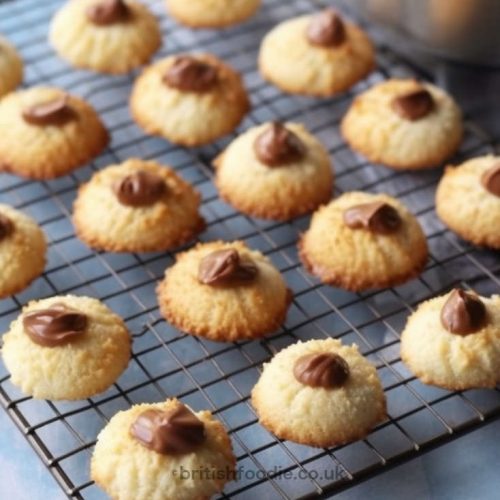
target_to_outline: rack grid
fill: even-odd
[[[56,56],[46,42],[48,23],[62,0],[20,0],[0,2],[0,31],[21,50],[26,64],[25,86],[44,84],[60,86],[89,100],[100,113],[112,135],[112,144],[96,161],[63,178],[47,182],[31,182],[3,173],[0,180],[0,202],[11,204],[36,218],[51,241],[46,272],[28,290],[0,303],[0,331],[5,331],[27,301],[64,292],[97,297],[125,318],[134,338],[133,356],[126,372],[112,388],[98,396],[79,402],[37,401],[23,395],[12,384],[0,360],[0,402],[69,498],[101,499],[105,496],[89,479],[88,466],[96,435],[114,413],[136,403],[156,401],[176,396],[196,409],[209,408],[229,429],[242,476],[227,486],[222,498],[303,498],[326,496],[479,426],[500,414],[500,390],[451,392],[423,385],[410,374],[399,358],[399,335],[408,315],[418,303],[459,283],[485,294],[500,293],[500,260],[497,254],[468,245],[444,228],[434,212],[434,191],[441,172],[435,170],[415,173],[396,172],[368,163],[348,149],[339,135],[338,122],[355,96],[373,84],[393,76],[410,76],[429,79],[429,75],[384,45],[378,46],[378,67],[368,79],[341,96],[324,100],[289,96],[262,82],[255,67],[259,40],[278,21],[313,10],[328,3],[314,0],[265,0],[261,13],[245,25],[219,32],[187,30],[167,18],[162,0],[147,1],[160,20],[165,43],[156,59],[171,53],[202,49],[219,55],[243,74],[254,107],[239,130],[273,119],[301,121],[327,145],[336,169],[336,194],[354,189],[388,193],[401,199],[418,217],[428,238],[431,259],[420,277],[403,286],[357,294],[322,285],[299,265],[296,248],[297,237],[308,226],[308,216],[286,223],[266,222],[241,215],[219,200],[213,184],[211,161],[235,135],[208,147],[190,150],[175,147],[160,139],[146,136],[130,120],[127,102],[134,76],[112,77],[73,70]],[[181,334],[159,317],[154,286],[174,260],[174,253],[140,254],[115,254],[91,251],[76,239],[70,220],[71,205],[79,185],[104,166],[122,161],[131,156],[158,160],[173,167],[203,194],[202,212],[208,224],[199,241],[242,239],[267,255],[282,272],[295,296],[285,324],[277,333],[255,342],[215,343]],[[389,417],[364,440],[331,449],[317,449],[279,440],[259,426],[248,396],[259,375],[260,366],[279,350],[296,341],[332,336],[357,345],[377,367],[387,395]],[[472,121],[466,120],[466,137],[456,160],[495,151],[495,144]],[[287,471],[294,479],[284,478]]]

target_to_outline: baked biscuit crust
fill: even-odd
[[[261,5],[261,0],[166,0],[168,12],[178,21],[183,24],[192,28],[222,28],[241,23],[254,15]]]
[[[441,322],[441,310],[451,294],[447,294],[421,303],[413,314],[409,317],[401,338],[401,358],[409,368],[423,383],[437,386],[450,390],[465,390],[475,388],[494,388],[500,379],[500,296],[495,295],[490,298],[480,297],[487,310],[488,323],[477,332],[465,336],[451,333],[445,329]]]
[[[226,482],[232,480],[231,474],[235,467],[235,460],[230,439],[223,425],[208,411],[193,412],[204,423],[206,438],[199,448],[190,453],[176,455],[160,454],[145,447],[132,437],[129,432],[130,427],[140,414],[151,409],[166,411],[174,409],[181,404],[177,399],[169,399],[161,403],[135,405],[125,411],[118,412],[100,433],[91,461],[91,477],[111,498],[123,500],[135,500],[208,499],[217,493],[221,492]],[[183,471],[191,474],[187,480],[180,476]],[[201,477],[200,471],[205,471],[205,477]]]
[[[346,90],[367,76],[374,69],[375,61],[375,55],[373,45],[363,30],[349,22],[345,21],[346,41],[341,45],[334,48],[314,46],[307,41],[306,34],[307,28],[314,16],[306,15],[280,23],[267,34],[262,43],[259,55],[259,68],[262,75],[266,80],[288,93],[306,95],[316,97],[328,97]]]
[[[462,114],[452,97],[434,85],[409,79],[391,79],[378,84],[355,98],[350,108],[341,123],[341,133],[352,149],[362,154],[372,162],[379,163],[397,170],[433,168],[440,165],[457,151],[462,141],[463,131]],[[426,116],[416,121],[406,120],[391,108],[391,104],[394,98],[413,91],[422,86],[432,95],[435,109]]]
[[[166,270],[165,277],[160,283],[157,289],[160,311],[167,321],[183,332],[217,341],[233,341],[261,337],[278,329],[284,321],[291,299],[290,292],[279,272],[264,255],[259,252],[248,249],[244,243],[240,241],[229,243],[219,241],[202,244],[177,256],[177,261],[172,267]],[[199,262],[210,253],[224,249],[236,249],[242,257],[253,261],[258,271],[255,281],[237,286],[212,286],[200,283],[198,279]]]
[[[250,108],[249,100],[240,75],[219,59],[209,54],[198,54],[193,57],[202,62],[210,65],[217,70],[218,80],[215,87],[206,92],[188,92],[169,87],[163,81],[163,76],[176,61],[178,56],[168,57],[146,68],[136,81],[131,94],[130,105],[133,118],[147,133],[164,137],[173,143],[190,147],[199,146],[210,143],[232,132],[239,124]]]
[[[264,365],[261,377],[252,390],[252,403],[258,415],[261,424],[280,438],[315,447],[329,447],[354,441],[365,437],[375,425],[386,419],[386,405],[385,396],[376,369],[360,354],[356,345],[349,346],[343,345],[339,340],[330,338],[296,343],[282,350]],[[293,370],[296,361],[303,356],[318,353],[331,353],[339,355],[347,362],[351,373],[347,381],[341,388],[329,389],[304,385],[295,378]]]
[[[452,230],[464,239],[476,245],[489,247],[495,249],[500,249],[500,197],[489,192],[481,183],[481,176],[495,165],[500,164],[500,158],[490,155],[469,160],[456,167],[448,166],[438,186],[436,194],[436,211],[441,220]]]
[[[0,36],[0,97],[7,94],[12,91],[22,82],[23,76],[23,63],[19,55],[16,50],[4,37]]]
[[[0,216],[5,216],[12,222],[14,229],[11,235],[5,238],[0,238],[0,268],[2,269],[0,279],[0,298],[5,298],[24,290],[33,281],[41,275],[45,267],[46,261],[47,244],[43,231],[33,219],[7,205],[0,204]]]
[[[113,384],[127,366],[130,358],[131,338],[123,320],[99,301],[93,298],[68,295],[33,301],[23,308],[22,314],[10,324],[10,330],[3,336],[4,342],[2,356],[6,366],[11,374],[11,381],[25,393],[37,399],[66,400],[76,400],[90,397],[103,391]],[[47,308],[57,303],[61,303],[86,315],[87,323],[85,334],[68,344],[55,347],[45,347],[34,343],[24,330],[23,321],[23,314]]]
[[[299,253],[304,266],[311,273],[319,277],[322,282],[353,291],[359,291],[372,288],[386,288],[405,282],[419,275],[425,266],[428,258],[428,250],[425,236],[416,218],[397,200],[385,194],[376,195],[360,192],[350,192],[339,197],[313,214],[310,227],[302,236],[299,242]],[[401,227],[394,234],[377,234],[367,230],[349,228],[343,221],[343,211],[356,205],[375,201],[384,202],[397,209],[402,221]]]
[[[98,4],[103,0],[69,0],[56,14],[51,24],[49,37],[52,45],[59,55],[74,67],[112,74],[124,74],[148,62],[161,45],[161,34],[158,22],[154,16],[145,5],[134,0],[124,0],[128,11],[128,15],[125,21],[107,25],[95,25],[87,18],[87,11],[93,6]]]
[[[190,241],[205,228],[205,220],[199,215],[200,195],[193,187],[179,176],[170,167],[164,167],[153,161],[145,161],[138,159],[130,159],[121,164],[109,166],[95,174],[88,183],[81,186],[74,204],[73,220],[78,237],[91,247],[112,252],[142,252],[163,251],[178,247]],[[121,204],[113,191],[115,184],[126,177],[140,171],[150,173],[162,178],[166,186],[166,192],[159,200],[150,206],[132,207]]]
[[[242,212],[255,217],[278,220],[288,220],[313,211],[320,205],[329,201],[332,191],[333,176],[331,162],[326,148],[300,124],[287,123],[286,127],[295,134],[305,146],[306,152],[304,157],[291,163],[278,167],[270,168],[259,161],[255,154],[253,145],[256,139],[270,124],[266,124],[252,128],[233,141],[214,162],[216,173],[215,182],[222,198]]]
[[[31,179],[50,179],[65,175],[99,155],[109,142],[109,136],[97,113],[90,105],[80,98],[66,94],[60,89],[49,87],[33,87],[33,88],[12,93],[1,100],[0,107],[0,171],[7,172]],[[63,124],[39,126],[28,123],[23,118],[23,111],[29,107],[61,98],[67,95],[68,104],[76,117]]]

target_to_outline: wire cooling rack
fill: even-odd
[[[49,20],[61,4],[61,0],[20,0],[0,3],[0,31],[19,47],[26,62],[25,85],[46,84],[61,86],[89,100],[97,108],[112,133],[112,145],[96,161],[66,177],[48,182],[29,182],[3,173],[0,177],[0,201],[24,210],[39,222],[50,239],[49,259],[45,274],[26,291],[0,303],[0,331],[5,331],[28,300],[64,293],[85,294],[99,298],[125,318],[134,336],[133,357],[125,374],[104,394],[79,402],[36,401],[23,395],[12,384],[0,361],[0,402],[70,498],[104,498],[104,494],[89,480],[89,462],[97,433],[116,412],[141,402],[152,402],[175,396],[197,409],[209,408],[229,429],[238,461],[239,479],[227,485],[223,498],[297,498],[323,496],[346,487],[477,426],[500,413],[499,390],[450,392],[421,384],[407,370],[399,358],[399,336],[408,315],[419,302],[460,283],[487,295],[500,292],[500,260],[497,254],[469,246],[442,227],[434,212],[434,191],[440,172],[399,173],[367,163],[348,149],[339,136],[338,123],[355,95],[389,76],[427,76],[385,47],[378,47],[378,68],[367,80],[341,96],[324,101],[287,96],[262,81],[255,69],[259,40],[277,21],[310,11],[322,3],[309,0],[286,2],[268,0],[257,17],[237,29],[192,32],[175,24],[165,14],[162,0],[148,2],[161,20],[165,44],[157,58],[173,52],[201,49],[216,53],[243,73],[254,107],[239,130],[276,118],[304,122],[328,147],[336,168],[336,194],[353,189],[388,193],[401,199],[419,218],[427,235],[432,257],[422,275],[408,284],[390,289],[356,294],[324,286],[304,271],[297,258],[296,240],[308,224],[308,216],[289,223],[264,222],[241,215],[219,200],[212,181],[211,160],[233,137],[206,148],[189,151],[143,134],[130,119],[127,102],[134,76],[112,77],[73,70],[55,56],[46,41]],[[259,341],[228,344],[210,342],[182,334],[159,318],[154,286],[174,260],[173,254],[126,254],[96,253],[77,241],[70,221],[71,207],[78,186],[100,168],[132,156],[154,159],[171,165],[203,194],[203,214],[209,224],[200,241],[241,239],[268,255],[283,274],[296,295],[284,326],[275,334]],[[327,451],[280,441],[259,425],[249,402],[249,394],[259,375],[260,366],[278,350],[295,341],[327,336],[357,343],[364,354],[376,365],[387,395],[389,418],[364,440]],[[467,123],[467,134],[457,160],[494,151],[494,144],[472,123]]]

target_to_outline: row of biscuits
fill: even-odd
[[[212,242],[199,245],[179,255],[175,264],[167,270],[157,289],[160,312],[169,322],[184,332],[217,341],[229,341],[258,338],[274,331],[283,323],[291,299],[291,295],[281,274],[260,252],[250,250],[242,243]],[[394,220],[398,230],[405,226],[402,233],[416,231],[414,219],[395,205],[386,204],[386,211],[389,215],[376,218],[375,226],[358,226],[352,230],[364,234],[360,236],[362,243],[371,240],[378,246],[387,248],[389,255],[395,254],[392,263],[398,263],[398,254],[391,250],[390,239],[394,230]],[[14,239],[20,241],[31,239],[36,251],[30,257],[44,259],[37,239],[40,235],[34,232],[34,223],[15,211],[7,209],[11,218],[9,222],[12,232],[3,239],[1,247],[11,246],[12,253],[21,254],[23,259],[31,249],[31,245],[24,244],[17,249],[14,241],[9,241],[11,235],[17,233]],[[15,362],[11,367],[14,383],[24,384],[23,390],[38,397],[54,397],[52,393],[37,389],[38,384],[45,384],[48,379],[36,377],[32,379],[14,375],[16,367]],[[468,316],[466,298],[461,296],[462,304],[459,300],[455,307],[458,318],[453,324]],[[344,219],[358,221],[359,208],[344,211]],[[19,274],[32,263],[20,259],[14,267]],[[42,323],[36,327],[43,330],[53,319],[51,315],[44,315]],[[484,325],[487,315],[478,322],[471,321],[471,327]],[[13,259],[7,259],[5,265],[9,273]],[[5,354],[8,350],[8,334],[5,339]],[[448,329],[453,333],[461,333],[452,326]],[[30,363],[20,363],[22,369],[26,369]],[[418,240],[411,247],[417,252]],[[360,193],[345,195],[357,197]],[[353,254],[361,253],[355,247]],[[48,331],[49,340],[54,332]],[[29,350],[21,349],[23,354]]]
[[[328,284],[354,291],[398,285],[419,275],[427,264],[428,254],[426,238],[417,220],[402,203],[389,195],[349,192],[323,205],[329,199],[331,174],[322,148],[310,154],[319,157],[318,171],[311,165],[274,168],[262,183],[255,180],[256,191],[241,192],[247,203],[253,194],[261,196],[262,203],[258,208],[263,212],[290,216],[296,209],[308,211],[317,203],[318,208],[313,214],[310,226],[298,242],[300,256],[305,268]],[[143,252],[172,250],[195,239],[205,229],[205,222],[200,212],[200,194],[172,169],[151,161],[130,159],[119,165],[112,165],[94,174],[90,181],[81,186],[74,204],[73,220],[77,236],[92,248],[114,252]],[[450,227],[470,241],[496,249],[500,248],[499,220],[500,214],[500,160],[489,156],[468,161],[458,168],[448,169],[437,189],[436,204],[438,214]],[[42,274],[45,267],[46,242],[42,229],[29,217],[3,203],[0,207],[0,258],[4,266],[0,282],[0,297],[6,297],[21,291]],[[300,188],[305,195],[302,203],[290,204],[290,195],[300,196]],[[225,193],[224,198],[239,194],[234,187]],[[302,183],[308,171],[313,173],[310,184]],[[235,206],[252,215],[256,212],[233,202]],[[238,177],[230,175],[228,180],[237,184]],[[221,180],[217,174],[216,182],[221,190]],[[272,123],[264,134],[277,127]],[[302,128],[291,124],[297,131]]]
[[[139,499],[207,498],[222,490],[226,482],[235,479],[235,459],[227,431],[208,411],[196,412],[174,398],[161,403],[135,405],[116,414],[99,434],[91,462],[91,476],[112,498]],[[364,438],[377,424],[386,421],[386,398],[375,367],[360,354],[356,345],[346,346],[335,338],[296,343],[282,350],[266,364],[251,393],[251,401],[260,423],[279,438],[314,447],[330,447]],[[130,336],[122,319],[97,300],[85,297],[61,296],[28,304],[5,336],[2,355],[15,383],[28,393],[52,399],[77,399],[91,396],[105,389],[115,381],[126,367],[130,356]],[[449,294],[424,302],[409,319],[401,338],[402,359],[423,382],[454,390],[496,386],[500,370],[498,351],[500,331],[500,297],[484,298],[457,288]],[[248,276],[256,277],[268,271],[269,263],[253,252],[254,262],[246,260],[232,270],[207,268],[206,258],[200,263],[198,285],[212,287],[211,293],[221,302],[231,296],[233,302],[254,286]],[[193,476],[189,474],[202,469],[207,470],[206,475]],[[179,478],[182,469],[187,475]]]
[[[163,59],[149,66],[136,81],[130,100],[132,115],[138,124],[149,133],[161,136],[176,144],[195,146],[210,143],[234,130],[250,108],[250,102],[239,74],[211,54],[184,54]],[[423,168],[439,165],[458,149],[462,136],[461,112],[449,95],[434,86],[414,81],[394,80],[378,85],[357,98],[342,123],[341,130],[350,145],[370,159],[398,169]],[[346,90],[369,74],[375,66],[374,49],[366,34],[354,24],[344,20],[334,10],[328,9],[315,15],[309,15],[287,21],[274,28],[263,40],[259,57],[259,65],[262,76],[286,92],[318,96],[329,96]],[[146,46],[142,35],[155,33],[155,48],[159,47],[161,39],[159,28],[153,29],[148,23],[155,23],[154,18],[143,5],[132,1],[77,0],[70,2],[57,13],[52,24],[50,40],[58,52],[76,66],[106,72],[96,61],[112,64],[144,64],[152,54],[136,63],[133,56]],[[21,159],[7,156],[8,143],[0,146],[0,159],[6,169],[29,177],[48,178],[64,174],[90,158],[82,158],[69,163],[66,171],[55,168],[45,172],[42,166],[26,170]],[[4,50],[0,53],[0,71],[14,75],[6,92],[20,82],[21,63],[13,48],[3,41]],[[46,95],[13,97],[10,106],[34,107],[46,120],[50,119],[45,108],[58,98]],[[97,154],[107,141],[103,134],[95,133],[100,139],[91,154]],[[72,47],[89,61],[83,62],[71,52]],[[68,29],[77,22],[81,29]],[[58,116],[62,113],[60,104],[56,108]],[[104,14],[107,22],[101,22]]]
[[[136,406],[115,416],[101,433],[92,460],[92,477],[114,498],[205,498],[221,490],[225,482],[233,478],[234,458],[226,431],[208,412],[195,413],[178,401]],[[342,346],[336,339],[296,344],[280,352],[265,368],[251,395],[260,422],[279,437],[314,446],[331,446],[364,437],[372,427],[385,418],[385,398],[375,370],[353,347]],[[130,354],[129,336],[123,321],[94,299],[79,297],[56,297],[29,304],[5,338],[4,358],[12,374],[12,379],[28,393],[55,399],[80,398],[102,391],[114,381],[126,367]],[[265,257],[239,243],[210,243],[181,254],[157,290],[162,315],[187,332],[216,339],[255,337],[277,328],[284,318],[290,297],[281,275]],[[422,380],[449,388],[490,387],[497,382],[498,364],[496,345],[500,329],[498,296],[488,300],[458,289],[451,294],[424,303],[410,319],[402,337],[402,358]],[[383,256],[394,251],[411,269],[393,279],[408,279],[425,264],[428,249],[417,221],[396,199],[351,192],[319,210],[301,243],[302,261],[326,282],[355,289],[365,286],[384,286],[377,271],[364,285],[357,282],[367,268],[352,266],[356,280],[336,262],[352,249],[340,247],[338,255],[329,255],[341,238],[325,241],[323,236],[343,232],[370,265],[373,252],[376,269]],[[167,227],[161,246],[175,246],[192,238],[202,227],[197,194],[171,171],[148,161],[130,160],[121,166],[108,167],[83,186],[75,203],[74,220],[81,238],[98,248],[111,243],[105,230],[90,236],[83,231],[95,218],[95,212],[81,208],[103,203],[100,216],[112,209],[115,216],[124,210],[117,220],[135,221],[140,229]],[[310,146],[296,124],[267,124],[250,140],[248,157],[266,171],[281,173],[262,189],[271,190],[301,175],[287,171],[306,150],[325,158],[320,145]],[[231,195],[238,192],[229,166],[217,168],[230,173],[217,182],[222,196],[239,209],[255,216],[255,207],[244,197]],[[493,192],[498,181],[493,157],[487,159],[488,168],[474,175],[477,199]],[[296,216],[284,189],[281,203],[270,204],[269,217],[286,219]],[[420,90],[404,98],[403,113],[429,107]],[[197,471],[208,467],[210,475],[175,481],[178,470]],[[126,231],[111,232],[120,245],[140,245],[136,238],[125,239]],[[315,201],[325,182],[317,182],[307,213],[328,200]],[[439,353],[448,348],[453,360],[444,367]],[[166,211],[183,221],[180,229],[166,219]],[[150,209],[154,209],[153,225],[141,216]],[[195,69],[195,81],[207,74],[206,67]],[[221,166],[231,156],[229,148],[216,162]],[[410,244],[423,251],[408,260]],[[7,234],[13,234],[12,214],[5,224]],[[120,2],[106,1],[112,14]],[[425,343],[420,337],[422,327],[430,333]],[[234,145],[233,158],[240,157],[241,148]],[[325,162],[317,161],[318,171],[325,172]],[[193,65],[182,61],[181,66],[192,72]],[[400,235],[410,233],[415,237],[408,242]],[[458,179],[466,193],[468,183]],[[77,224],[77,213],[82,213],[81,224]],[[194,302],[202,312],[189,306]],[[103,358],[102,365],[91,360]],[[391,266],[385,266],[390,278]]]
[[[132,116],[147,133],[159,135],[176,144],[194,146],[214,141],[235,129],[249,109],[249,100],[239,74],[212,55],[185,55],[166,58],[146,69],[135,83],[130,100]],[[424,168],[440,164],[456,151],[462,138],[462,123],[459,109],[449,95],[431,84],[419,83],[413,80],[389,80],[375,86],[356,98],[341,123],[341,129],[347,142],[376,161],[397,169]],[[95,110],[82,99],[55,88],[35,87],[8,94],[0,100],[0,124],[5,131],[0,140],[0,169],[33,179],[48,179],[67,174],[96,156],[108,145],[109,137]],[[303,159],[308,136],[277,128],[255,146],[260,161],[270,168]],[[254,133],[237,143],[245,156],[250,153],[257,138]],[[34,141],[25,152],[19,145],[25,135]],[[427,103],[423,113],[420,100]],[[60,158],[56,156],[57,147],[61,150]],[[284,151],[274,151],[278,147]]]
[[[260,126],[249,130],[239,137],[215,160],[216,182],[222,197],[242,212],[258,217],[285,220],[310,212],[329,200],[332,187],[332,171],[327,150],[300,125],[275,123]],[[48,178],[65,174],[97,155],[109,141],[108,134],[94,110],[82,100],[56,89],[39,87],[9,94],[0,101],[0,125],[4,132],[0,137],[0,169],[32,178]],[[436,202],[438,213],[446,224],[466,239],[480,245],[499,248],[500,238],[497,228],[500,169],[498,160],[492,156],[471,160],[459,168],[447,168]],[[404,124],[404,129],[421,131],[428,120],[422,119]],[[412,141],[405,141],[405,133],[391,133],[389,137],[398,136],[400,148],[408,146],[413,151]],[[344,120],[342,126],[349,122],[360,101],[356,100]],[[180,94],[190,100],[193,96],[189,90]],[[392,118],[387,109],[379,115]],[[421,143],[425,143],[426,137],[419,132]],[[382,85],[389,85],[397,82],[391,81]]]

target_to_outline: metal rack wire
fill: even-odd
[[[229,141],[231,137],[212,146],[190,151],[173,146],[160,139],[145,136],[130,120],[127,99],[134,76],[110,77],[72,70],[53,53],[46,41],[47,26],[62,0],[19,0],[0,3],[0,32],[12,40],[23,54],[27,69],[25,85],[48,84],[63,87],[89,100],[98,110],[113,136],[112,146],[93,163],[61,179],[48,182],[29,182],[6,174],[0,177],[0,201],[24,210],[40,223],[50,239],[49,261],[45,274],[26,291],[0,303],[0,331],[5,331],[27,300],[63,293],[88,294],[102,300],[125,318],[134,335],[133,356],[127,371],[113,388],[94,398],[78,402],[36,401],[20,393],[10,382],[8,374],[0,361],[0,402],[70,498],[102,498],[104,494],[89,481],[88,466],[96,435],[116,411],[128,408],[133,403],[157,401],[174,395],[197,409],[210,408],[229,428],[242,476],[227,486],[223,498],[314,498],[347,487],[366,477],[456,436],[500,414],[500,390],[451,392],[423,385],[409,373],[399,358],[399,334],[409,313],[421,301],[461,282],[484,294],[500,293],[500,260],[497,255],[465,244],[441,225],[434,212],[434,188],[441,172],[399,173],[365,162],[346,147],[339,136],[338,123],[354,96],[372,84],[392,76],[429,77],[386,47],[378,47],[379,67],[368,79],[344,95],[324,101],[287,96],[260,80],[255,64],[260,39],[278,20],[308,12],[322,3],[313,0],[265,1],[262,14],[243,26],[217,33],[210,31],[193,32],[176,25],[165,14],[162,0],[150,0],[150,6],[160,17],[166,43],[159,55],[202,48],[220,55],[244,75],[254,108],[239,130],[275,118],[304,122],[328,147],[336,168],[336,193],[351,190],[383,191],[398,197],[418,215],[428,238],[432,259],[419,279],[395,288],[358,294],[323,286],[300,267],[296,251],[296,238],[308,225],[308,216],[289,223],[264,222],[239,214],[219,200],[212,182],[211,160]],[[71,206],[78,185],[102,167],[132,156],[153,158],[172,166],[203,194],[203,213],[209,225],[200,240],[241,239],[268,255],[283,274],[296,296],[285,324],[279,332],[260,341],[218,344],[181,334],[159,318],[154,290],[166,267],[173,263],[174,254],[122,255],[94,252],[76,240],[70,220]],[[377,365],[388,399],[389,418],[362,441],[328,450],[311,448],[280,441],[259,426],[248,396],[258,377],[260,365],[280,349],[295,341],[331,335],[359,345],[362,352]],[[493,151],[494,147],[485,133],[468,121],[466,137],[459,156],[463,158]]]

